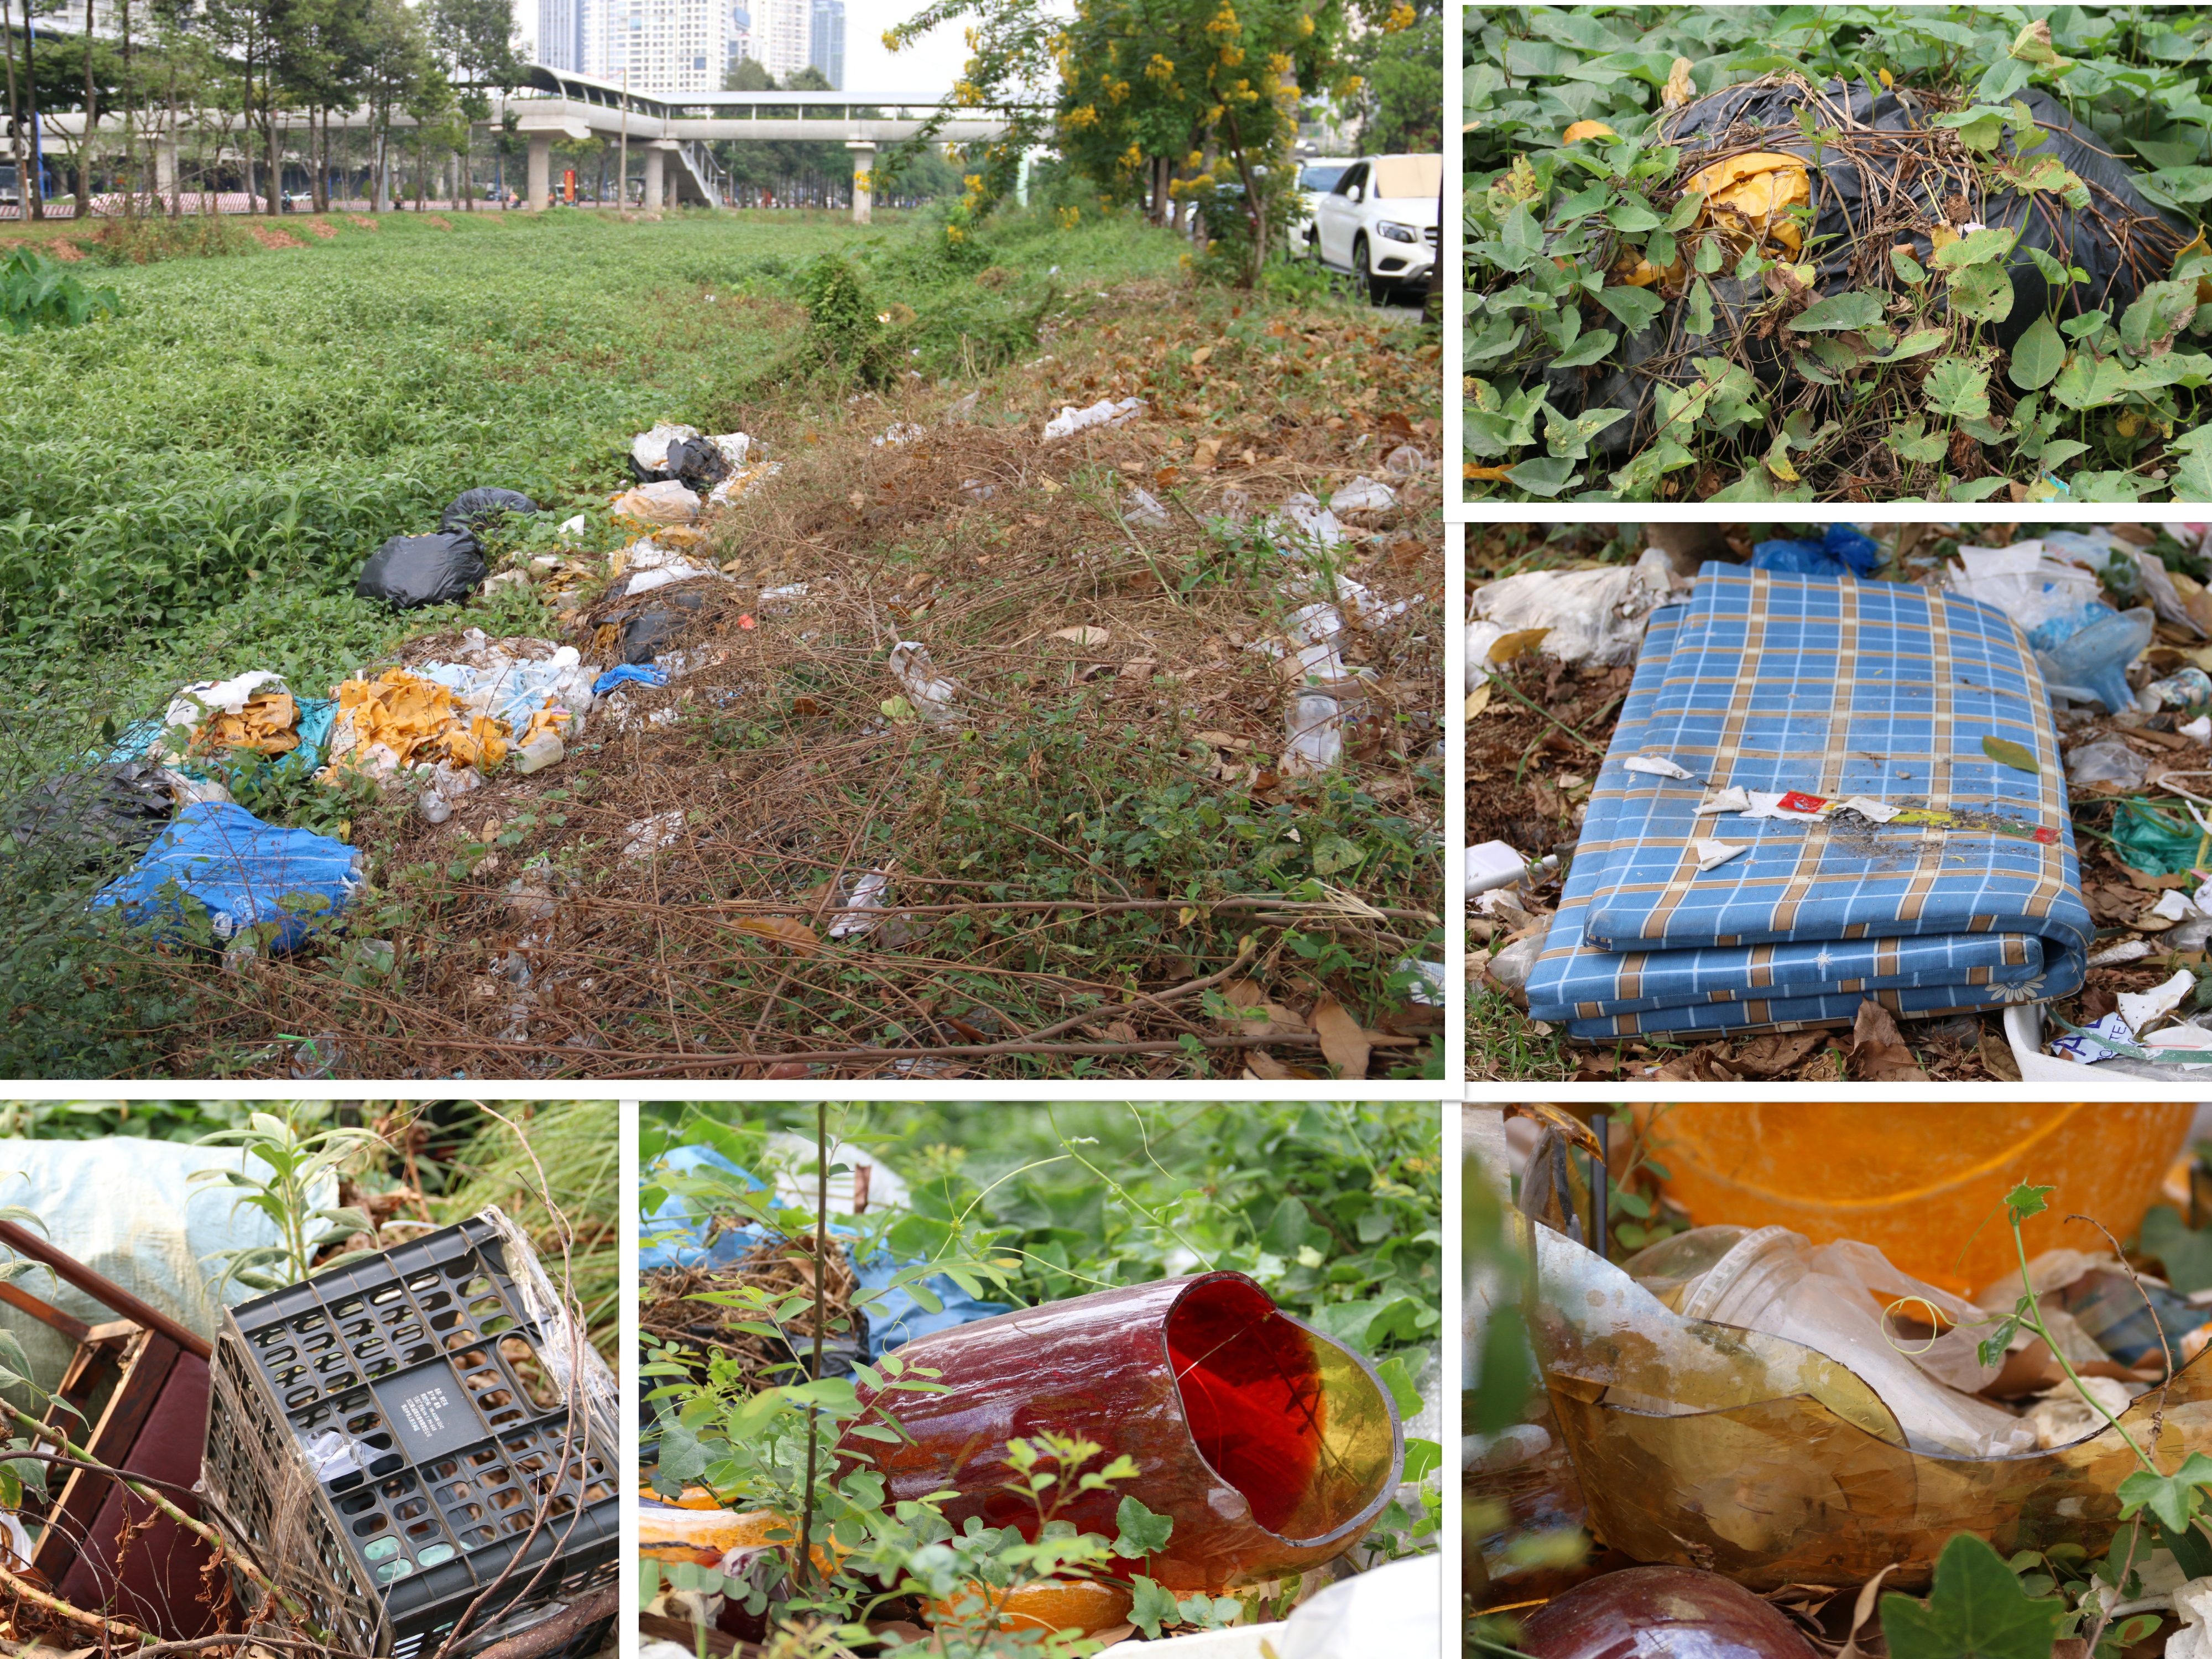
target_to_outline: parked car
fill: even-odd
[[[1321,198],[1334,189],[1345,171],[1356,163],[1357,157],[1313,157],[1301,162],[1297,180],[1300,201],[1298,217],[1292,226],[1292,247],[1310,252],[1315,233],[1315,213]]]
[[[1359,158],[1346,168],[1316,206],[1314,254],[1324,265],[1358,276],[1376,304],[1382,303],[1395,289],[1425,283],[1437,253],[1441,154],[1375,155]]]

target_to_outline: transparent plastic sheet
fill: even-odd
[[[1390,1395],[1356,1355],[1279,1311],[1257,1283],[1237,1273],[1216,1273],[1110,1291],[994,1316],[906,1344],[896,1353],[908,1368],[934,1370],[948,1394],[896,1393],[888,1407],[911,1441],[896,1448],[852,1437],[842,1450],[870,1452],[895,1501],[951,1491],[943,1513],[957,1528],[972,1516],[992,1526],[1035,1530],[1035,1510],[1014,1486],[1006,1443],[1047,1431],[1085,1438],[1137,1463],[1138,1477],[1075,1498],[1060,1515],[1080,1529],[1115,1536],[1120,1498],[1131,1495],[1176,1523],[1164,1551],[1127,1567],[1178,1592],[1221,1589],[1302,1571],[1347,1552],[1373,1523],[1397,1484],[1403,1459],[1402,1430]],[[864,1407],[879,1396],[863,1387]]]
[[[1944,1542],[1959,1531],[1982,1536],[2003,1554],[2071,1540],[2096,1555],[2118,1530],[2118,1484],[2138,1466],[2112,1429],[2067,1447],[1984,1460],[1915,1455],[1889,1408],[1849,1368],[1780,1337],[1676,1316],[1624,1272],[1556,1234],[1509,1213],[1506,1224],[1536,1256],[1540,1286],[1530,1336],[1599,1540],[1639,1561],[1705,1567],[1756,1590],[1796,1583],[1856,1586],[1894,1562],[1890,1586],[1924,1587]],[[2154,1456],[2169,1470],[2198,1449],[2212,1454],[2212,1369],[2200,1355],[2166,1387]],[[2161,1390],[2152,1390],[2121,1415],[2130,1432],[2148,1447]]]
[[[1850,1239],[1814,1247],[1804,1236],[1778,1226],[1696,1228],[1650,1248],[1623,1267],[1671,1310],[1685,1317],[1754,1328],[1803,1344],[1851,1368],[1892,1408],[1914,1450],[1944,1455],[1986,1456],[2027,1449],[2036,1443],[2031,1425],[1974,1395],[1996,1376],[2002,1366],[1981,1364],[1975,1349],[1985,1316],[1973,1304],[1903,1274],[1875,1249]],[[1919,1341],[1893,1333],[1883,1310],[1900,1303],[1905,1314],[1931,1321],[1939,1314],[1949,1328]],[[1695,1269],[1668,1285],[1655,1281],[1654,1272],[1669,1273]]]

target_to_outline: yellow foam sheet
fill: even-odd
[[[464,720],[447,688],[396,669],[374,681],[348,680],[335,689],[342,720],[350,714],[357,747],[386,744],[404,766],[426,760],[449,759],[459,765],[495,769],[504,759],[511,731],[506,723],[480,714]]]
[[[1796,254],[1802,246],[1802,228],[1786,215],[1789,209],[1810,206],[1809,173],[1803,159],[1772,152],[1747,152],[1713,164],[1693,174],[1685,188],[1707,197],[1699,222],[1747,229],[1755,240],[1773,240]]]
[[[203,722],[195,734],[192,747],[198,752],[242,750],[265,755],[285,754],[298,746],[296,701],[288,693],[262,693],[249,697],[239,714],[217,713]]]

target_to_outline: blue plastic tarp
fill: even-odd
[[[863,1308],[868,1322],[868,1356],[871,1360],[920,1337],[1012,1310],[1012,1304],[974,1298],[947,1276],[935,1274],[923,1282],[943,1304],[941,1312],[927,1312],[905,1286],[890,1289],[890,1280],[916,1262],[878,1249],[850,1261],[860,1289],[885,1292]],[[763,1240],[757,1228],[722,1231],[709,1244],[691,1218],[691,1200],[672,1192],[653,1212],[640,1214],[640,1272],[670,1267],[700,1267],[732,1265]],[[686,1176],[713,1170],[737,1178],[749,1191],[764,1191],[768,1184],[712,1147],[690,1146],[670,1150],[656,1166]],[[833,1221],[829,1230],[851,1249],[859,1231],[851,1225]]]
[[[169,884],[206,908],[216,938],[227,939],[243,928],[266,923],[281,925],[270,946],[277,951],[294,948],[313,929],[343,911],[361,884],[361,852],[329,836],[267,824],[233,803],[204,803],[185,807],[133,868],[94,895],[94,908],[118,908],[134,924],[182,915],[179,900],[162,890]],[[295,902],[316,897],[326,902],[319,910]]]
[[[2082,900],[2053,718],[2024,635],[1993,607],[1906,585],[1800,580],[1709,564],[1687,605],[1655,612],[1607,757],[1600,771],[1563,898],[1528,984],[1530,1013],[1588,1041],[1666,1032],[1737,1032],[1849,1022],[1869,996],[1901,1015],[1966,1012],[2067,995],[2081,985],[2094,927]],[[1960,814],[1948,825],[1750,818],[1737,811],[1697,813],[1708,792],[1735,787]],[[1983,750],[1985,737],[2018,744],[2040,767],[2033,774],[2002,764]],[[1698,840],[1747,845],[1750,850],[1711,870],[1699,870]],[[1695,775],[1687,781],[1626,770],[1636,755],[1668,758]],[[2050,831],[2045,842],[2016,832],[2023,827]]]

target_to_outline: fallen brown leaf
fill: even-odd
[[[1729,1059],[1729,1067],[1742,1077],[1765,1079],[1779,1078],[1824,1043],[1826,1034],[1818,1030],[1765,1035],[1741,1044]]]
[[[1850,1073],[1856,1080],[1876,1082],[1924,1082],[1931,1080],[1905,1045],[1894,1018],[1887,1008],[1869,997],[1860,1004],[1854,1023]]]
[[[1340,1079],[1358,1079],[1365,1078],[1371,1050],[1368,1038],[1358,1023],[1334,997],[1323,997],[1314,1009],[1310,1023],[1319,1038],[1324,1056],[1336,1067]]]
[[[790,916],[743,917],[732,924],[736,929],[783,945],[797,954],[809,955],[819,949],[819,939],[813,929]]]
[[[1985,1030],[1980,1038],[1978,1050],[1983,1064],[1994,1079],[2008,1082],[2018,1082],[2022,1079],[2017,1060],[2009,1044],[1999,1032]]]
[[[1237,981],[1224,994],[1225,1001],[1240,1009],[1264,1010],[1265,1021],[1247,1017],[1222,1017],[1217,1023],[1242,1034],[1267,1036],[1303,1034],[1310,1029],[1299,1015],[1268,1000],[1256,981],[1248,979]]]

